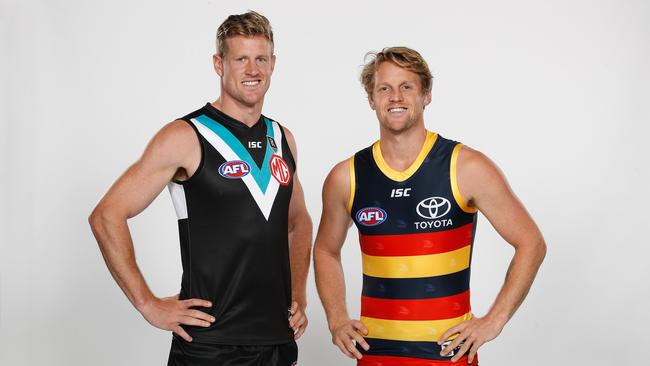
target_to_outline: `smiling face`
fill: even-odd
[[[248,108],[261,108],[265,94],[269,87],[276,57],[272,54],[272,45],[264,36],[234,36],[226,39],[227,51],[223,57],[217,54],[213,56],[214,66],[217,73],[221,78],[221,98],[225,101],[234,102]]]
[[[403,132],[418,124],[424,124],[423,115],[423,110],[431,101],[431,92],[423,92],[420,77],[415,73],[400,67],[388,61],[380,63],[374,76],[374,87],[369,98],[370,107],[375,111],[381,127],[395,133]]]

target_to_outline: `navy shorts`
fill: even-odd
[[[293,366],[297,365],[297,346],[295,342],[277,345],[260,346],[254,345],[224,345],[189,342],[173,337],[172,343],[169,356],[168,366],[287,366]]]

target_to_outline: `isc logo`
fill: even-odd
[[[382,223],[387,219],[387,215],[386,211],[380,208],[376,207],[369,207],[361,209],[357,212],[356,217],[357,222],[365,226],[374,226],[378,225]]]
[[[245,176],[250,173],[250,166],[247,162],[239,160],[234,161],[229,161],[222,164],[219,168],[219,174],[224,177],[230,179],[234,179],[241,178]]]

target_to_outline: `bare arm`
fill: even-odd
[[[289,248],[291,271],[292,295],[291,317],[290,325],[293,329],[295,334],[295,339],[299,339],[307,327],[308,321],[304,311],[307,305],[306,290],[306,283],[309,270],[312,239],[312,222],[307,210],[303,191],[297,172],[294,176],[293,189],[289,208],[288,229]],[[285,128],[285,135],[294,158],[297,162],[297,150],[294,137],[290,131]]]
[[[458,182],[461,195],[469,200],[470,205],[478,208],[486,217],[501,236],[516,250],[509,266],[504,284],[489,312],[483,318],[474,318],[448,330],[441,338],[441,342],[456,334],[460,335],[443,351],[444,355],[463,342],[463,346],[452,360],[458,359],[469,350],[469,362],[471,362],[477,350],[482,344],[495,338],[501,331],[523,301],[529,290],[546,253],[546,246],[540,231],[522,204],[513,193],[501,172],[492,161],[478,151],[463,147],[458,158]]]
[[[122,290],[134,306],[153,325],[166,330],[172,330],[187,340],[192,340],[178,324],[206,326],[214,320],[210,315],[188,308],[192,306],[211,306],[208,301],[194,299],[181,301],[174,297],[160,299],[154,296],[145,281],[136,263],[134,248],[127,221],[141,212],[149,205],[175,175],[187,175],[188,170],[192,173],[196,170],[200,156],[200,148],[191,127],[180,120],[167,125],[157,133],[148,145],[140,159],[130,167],[112,186],[98,204],[90,216],[89,221],[109,271]]]
[[[348,314],[345,299],[345,283],[341,260],[341,249],[344,243],[351,220],[347,208],[350,195],[349,161],[347,160],[336,165],[325,180],[323,191],[323,210],[314,248],[315,275],[318,292],[327,316],[328,326],[332,334],[332,340],[347,357],[361,359],[361,355],[355,347],[354,342],[360,343],[365,350],[369,349],[368,345],[358,333],[368,334],[367,330],[363,324],[357,320],[351,320]]]

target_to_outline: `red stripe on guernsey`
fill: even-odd
[[[452,251],[466,246],[470,244],[472,239],[473,223],[470,223],[457,228],[440,232],[421,233],[413,234],[381,235],[366,235],[360,234],[360,242],[362,252],[367,255],[380,256],[407,256],[437,254]]]
[[[469,290],[459,294],[440,298],[418,299],[387,299],[361,296],[361,315],[365,317],[393,320],[439,320],[460,317],[470,311],[470,292]]]
[[[453,363],[450,361],[434,360],[419,358],[392,356],[383,356],[363,355],[362,359],[357,361],[357,366],[478,366],[478,358],[476,355],[471,365],[468,362],[468,357],[466,356],[461,357],[457,362]]]

